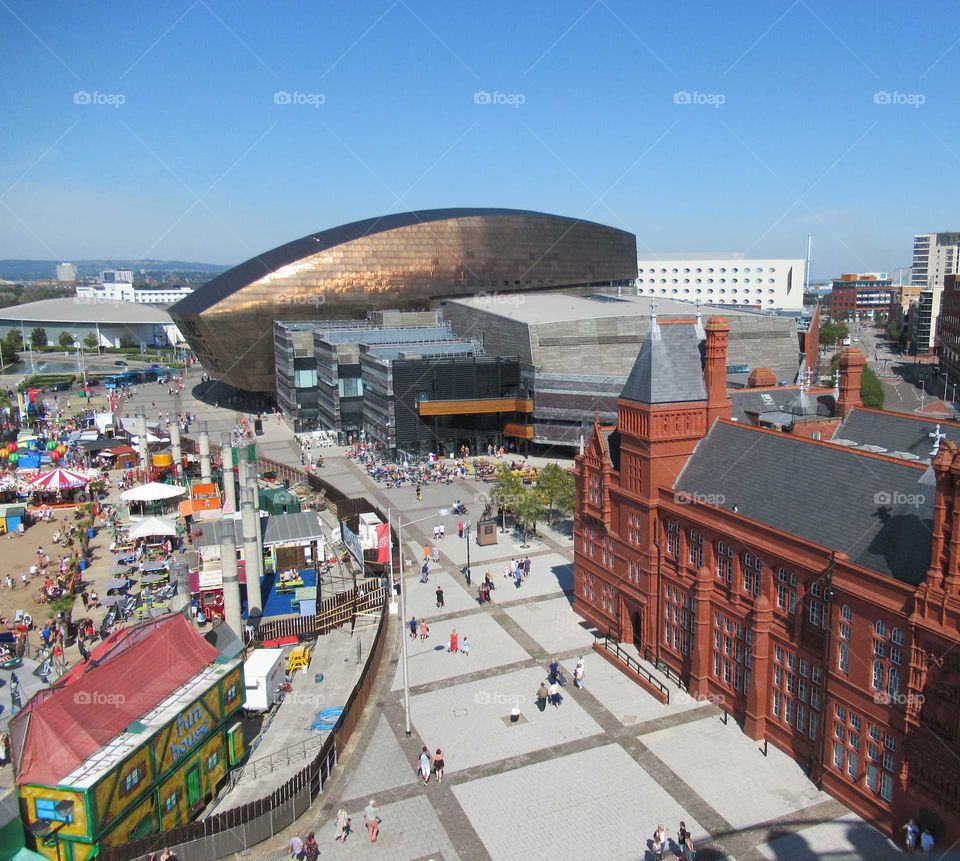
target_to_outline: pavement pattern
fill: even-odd
[[[593,634],[572,608],[572,548],[569,536],[544,527],[524,547],[515,536],[502,534],[495,548],[471,546],[473,585],[468,587],[460,570],[466,560],[466,540],[457,539],[456,516],[438,517],[447,526],[439,565],[432,564],[429,582],[422,585],[416,565],[406,568],[407,614],[428,619],[430,637],[408,641],[411,735],[406,736],[399,643],[409,632],[398,613],[394,638],[363,722],[348,746],[321,801],[288,833],[243,854],[249,859],[279,859],[292,831],[316,831],[324,857],[478,861],[482,859],[652,859],[650,837],[661,821],[674,837],[681,819],[692,833],[700,861],[728,858],[744,861],[792,861],[895,858],[901,854],[881,833],[815,787],[789,757],[771,748],[767,756],[712,704],[696,701],[665,680],[672,693],[669,705],[661,705],[591,649]],[[414,562],[432,534],[431,510],[483,495],[482,485],[427,486],[423,503],[417,503],[410,488],[386,490],[368,479],[359,467],[335,454],[327,456],[327,479],[336,473],[405,522],[425,517],[420,525],[404,527],[405,557]],[[586,668],[584,689],[565,688],[562,706],[539,712],[534,694],[554,655],[566,669],[568,679],[581,654]],[[421,746],[445,751],[446,778],[423,785],[414,772]],[[505,561],[529,554],[533,571],[518,590],[501,575]],[[382,820],[378,842],[369,844],[361,810],[374,798]],[[341,803],[350,813],[354,830],[344,845],[334,841],[334,818]],[[474,586],[488,569],[498,584],[490,604],[477,605]],[[470,655],[447,652],[452,629],[471,641]],[[446,606],[436,609],[435,588],[442,584]],[[514,707],[521,713],[516,723],[509,718]]]

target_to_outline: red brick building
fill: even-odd
[[[576,465],[578,486],[575,519],[575,609],[588,620],[623,643],[634,643],[651,671],[680,676],[692,694],[721,703],[752,739],[765,739],[793,756],[825,790],[890,834],[912,816],[931,828],[942,846],[960,838],[960,510],[960,426],[863,408],[858,395],[864,358],[856,349],[843,352],[835,415],[815,417],[825,431],[819,439],[747,422],[727,394],[725,372],[728,327],[724,318],[711,318],[703,330],[693,320],[653,324],[619,400],[617,428],[596,430]]]

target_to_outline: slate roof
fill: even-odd
[[[656,324],[644,342],[621,393],[621,398],[647,404],[675,403],[706,400],[700,348],[701,341],[695,323]]]
[[[756,390],[752,389],[732,390],[729,394],[733,406],[732,417],[747,423],[751,423],[749,413],[758,414],[780,412],[800,416],[805,415],[811,418],[827,418],[835,416],[835,400],[832,394],[810,393],[806,395],[807,404],[804,409],[800,410],[799,400],[800,392],[798,387],[792,386],[775,389]]]
[[[319,517],[316,512],[308,511],[298,513],[280,514],[262,517],[261,522],[264,546],[275,544],[283,544],[319,538],[323,535]],[[201,524],[202,533],[194,543],[197,547],[219,545],[222,533],[232,525],[237,545],[242,547],[243,541],[242,519],[236,519],[208,521]]]
[[[960,445],[960,425],[934,419],[924,420],[883,412],[855,409],[834,433],[833,440],[849,440],[860,445],[876,445],[890,452],[907,452],[925,460],[930,460],[934,442],[930,436],[939,424],[944,437]]]
[[[854,449],[815,443],[788,434],[774,433],[720,421],[715,423],[706,437],[701,440],[673,488],[693,498],[701,495],[718,498],[727,510],[737,505],[739,514],[847,555],[852,562],[911,585],[921,583],[929,566],[934,495],[931,486],[919,484],[923,471],[915,466],[869,456]]]

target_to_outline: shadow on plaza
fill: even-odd
[[[264,395],[242,391],[222,382],[215,380],[210,380],[196,384],[191,391],[192,396],[197,400],[209,406],[220,408],[229,408],[245,412],[256,412],[273,409],[274,404],[272,400]]]
[[[865,823],[852,823],[845,827],[837,826],[837,838],[846,840],[850,847],[822,850],[814,850],[804,833],[804,829],[823,824],[830,826],[830,821],[797,818],[784,820],[764,835],[761,825],[756,839],[764,845],[763,855],[771,861],[852,861],[891,861],[903,857],[903,852],[877,830]],[[705,841],[696,847],[696,861],[720,861],[730,856],[720,846],[736,842],[744,832],[731,831],[714,834],[710,841]],[[945,853],[939,846],[935,846],[932,855],[940,861],[960,861],[960,849],[950,846]],[[663,859],[682,858],[682,852],[672,837]],[[648,838],[642,861],[654,861],[653,840]]]

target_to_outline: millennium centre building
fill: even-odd
[[[276,388],[273,321],[362,319],[368,312],[388,309],[426,310],[439,299],[508,292],[628,283],[636,277],[636,238],[629,232],[573,218],[511,209],[459,208],[393,214],[345,225],[310,235],[265,252],[225,272],[173,306],[169,312],[205,367],[222,381],[242,390],[272,394]]]

